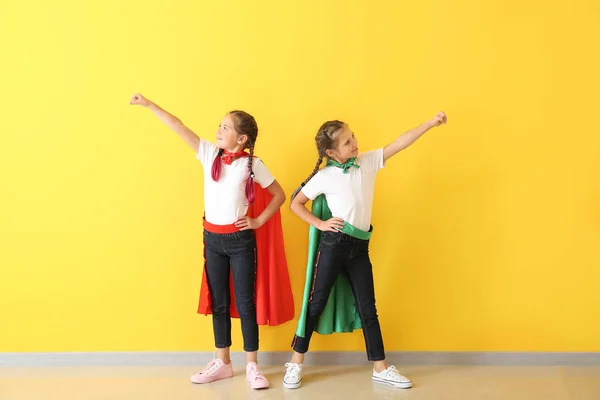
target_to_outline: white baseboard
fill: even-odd
[[[213,352],[63,352],[61,353],[0,353],[0,367],[65,366],[165,366],[188,365],[204,365],[213,358]],[[385,355],[389,361],[398,365],[518,365],[531,366],[588,365],[600,366],[600,353],[587,352],[389,352]],[[308,352],[304,363],[311,365],[365,365],[369,363],[365,352]],[[290,359],[291,352],[266,352],[259,352],[259,362],[263,365],[282,365]],[[236,365],[243,365],[246,355],[242,352],[235,352],[230,356]]]

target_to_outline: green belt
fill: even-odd
[[[357,239],[364,240],[369,240],[371,236],[373,229],[372,225],[370,226],[370,230],[368,231],[364,231],[355,227],[349,223],[345,221],[343,228],[339,231]]]

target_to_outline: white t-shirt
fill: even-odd
[[[370,229],[376,175],[379,170],[385,166],[383,155],[383,148],[360,154],[355,162],[360,168],[351,167],[345,175],[342,168],[331,166],[323,167],[301,190],[311,201],[321,194],[324,194],[333,216],[340,218],[357,228],[366,231]]]
[[[217,225],[229,225],[234,223],[242,216],[246,215],[248,207],[245,191],[246,182],[249,176],[247,157],[242,157],[234,160],[231,165],[223,164],[219,181],[215,182],[212,178],[211,174],[213,161],[218,154],[219,148],[212,143],[201,139],[198,150],[197,157],[204,167],[204,185],[205,217],[208,222]],[[262,161],[255,157],[253,163],[254,181],[264,188],[270,186],[275,180]]]

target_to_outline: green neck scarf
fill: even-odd
[[[333,166],[342,169],[344,174],[348,173],[350,168],[354,167],[355,168],[360,168],[359,164],[355,164],[356,158],[354,157],[355,158],[351,158],[343,164],[331,159],[328,159],[326,165],[329,166]]]

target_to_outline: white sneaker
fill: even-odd
[[[401,375],[393,365],[382,371],[378,373],[373,370],[372,380],[378,382],[385,383],[398,388],[406,389],[412,387],[412,381],[409,379]]]
[[[285,388],[290,389],[296,389],[301,386],[302,378],[302,364],[292,363],[285,363],[286,368],[286,372],[283,380],[283,384]]]

